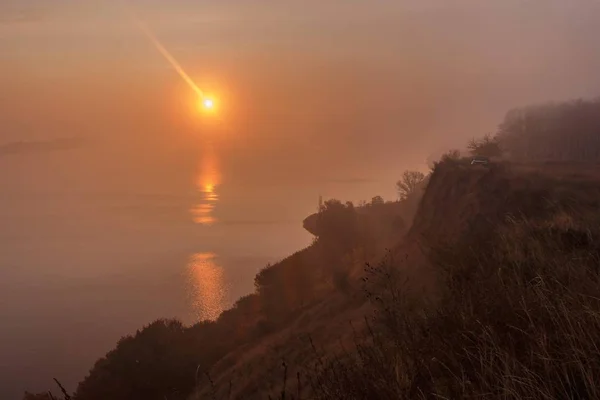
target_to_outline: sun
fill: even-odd
[[[203,107],[207,109],[213,109],[214,107],[214,100],[210,98],[207,98],[202,101],[202,103]]]
[[[206,114],[213,114],[217,112],[217,108],[218,104],[217,99],[213,96],[204,96],[199,99],[199,105],[200,111]]]

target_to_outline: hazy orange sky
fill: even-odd
[[[231,133],[218,140],[225,175],[241,184],[322,179],[390,179],[408,167],[422,167],[425,158],[431,153],[494,129],[508,107],[539,101],[600,94],[600,55],[596,42],[600,29],[600,2],[591,0],[487,1],[464,0],[298,1],[135,0],[128,3],[201,86],[211,86],[226,96],[226,121]],[[0,142],[83,136],[97,149],[105,147],[123,162],[118,168],[129,170],[191,171],[196,161],[193,150],[203,129],[190,111],[191,91],[134,25],[119,1],[80,0],[0,0],[0,54],[4,71],[0,77]],[[106,168],[104,155],[98,155],[96,170]],[[80,158],[92,164],[92,155]]]

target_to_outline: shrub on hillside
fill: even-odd
[[[319,234],[319,239],[323,244],[332,249],[336,246],[341,251],[352,249],[356,244],[358,235],[358,231],[356,211],[354,205],[350,202],[343,204],[340,200],[332,199],[325,202],[320,211],[317,222]]]
[[[468,144],[467,147],[472,156],[480,156],[492,158],[502,156],[502,151],[499,142],[498,138],[488,134],[482,138],[478,139],[471,139]]]
[[[167,399],[184,399],[196,385],[198,369],[207,368],[221,353],[216,351],[222,338],[211,333],[212,323],[203,323],[191,328],[186,328],[178,320],[157,320],[140,330],[133,336],[126,336],[119,341],[115,349],[96,362],[89,375],[80,383],[75,398],[79,400],[115,400],[137,398],[162,400]]]

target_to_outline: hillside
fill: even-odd
[[[303,287],[303,293],[311,293],[312,297],[291,313],[284,323],[278,324],[278,328],[257,340],[251,341],[229,353],[213,366],[210,372],[211,384],[201,386],[193,398],[264,398],[269,393],[277,393],[283,381],[282,362],[288,367],[287,376],[295,378],[287,384],[297,389],[299,376],[306,362],[314,358],[311,343],[322,347],[335,349],[341,342],[350,343],[353,335],[348,321],[358,319],[359,326],[361,316],[368,312],[369,306],[365,300],[359,283],[365,261],[375,261],[384,256],[387,247],[395,245],[403,237],[408,227],[406,222],[411,220],[416,209],[411,202],[374,202],[356,208],[333,201],[327,202],[322,213],[309,216],[304,222],[304,226],[312,220],[313,231],[317,236],[315,243],[304,251],[304,260],[295,255],[266,269],[257,276],[258,280],[294,265],[312,274],[317,273],[318,278],[310,283],[311,288]],[[302,285],[302,279],[289,276],[286,284],[279,286],[280,291],[273,302],[280,302]],[[344,217],[345,213],[354,214],[354,217]]]
[[[320,236],[311,246],[265,269],[256,276],[256,292],[241,299],[214,322],[207,321],[188,328],[174,321],[157,321],[118,343],[118,347],[98,362],[87,379],[79,387],[76,399],[128,398],[130,389],[158,399],[156,394],[169,378],[174,389],[168,399],[184,399],[193,388],[191,399],[217,398],[262,399],[284,392],[300,394],[305,398],[373,398],[415,398],[415,386],[445,395],[460,392],[449,379],[463,369],[476,377],[485,372],[463,358],[457,346],[468,346],[455,336],[465,328],[482,335],[497,333],[502,322],[520,326],[524,320],[517,315],[546,305],[531,295],[528,281],[544,273],[560,274],[562,286],[573,283],[581,301],[569,307],[581,329],[591,323],[600,325],[600,305],[587,294],[600,288],[597,271],[581,285],[581,274],[587,275],[600,256],[596,240],[600,201],[600,178],[595,165],[574,163],[497,164],[486,167],[469,165],[465,160],[447,160],[436,165],[418,205],[412,226],[397,227],[389,216],[401,216],[407,204],[400,202],[377,204],[355,209],[336,201],[329,202]],[[441,372],[424,359],[412,359],[424,345],[431,349],[432,360],[446,357],[453,370]],[[552,337],[563,346],[576,346],[573,350],[590,352],[597,338],[589,344],[586,338]],[[501,357],[509,357],[522,368],[528,363],[507,349],[504,337],[501,343],[485,343]],[[513,268],[512,282],[490,280],[493,272]],[[552,333],[536,326],[525,340],[533,341]],[[416,369],[437,369],[439,376],[421,377]],[[509,304],[514,296],[525,296],[528,306]],[[568,318],[538,311],[532,318]],[[473,391],[488,390],[492,380],[489,376],[483,386],[468,389]],[[547,270],[547,265],[564,261],[560,271]],[[423,329],[438,331],[434,336],[425,335]],[[473,319],[490,325],[473,326]],[[563,330],[562,321],[549,321]],[[389,375],[403,362],[402,371]],[[577,259],[583,259],[582,265],[571,265]],[[582,307],[594,313],[582,315]],[[496,314],[514,308],[516,312]],[[525,353],[530,358],[543,356]],[[538,346],[538,342],[520,346]],[[397,347],[401,338],[403,351]]]
[[[600,181],[593,165],[561,164],[497,164],[489,168],[469,165],[463,162],[446,162],[438,165],[432,174],[411,228],[403,241],[400,237],[390,253],[395,254],[393,267],[402,271],[404,276],[411,278],[411,289],[417,289],[420,294],[425,287],[437,298],[443,295],[440,290],[433,291],[436,279],[440,278],[438,260],[432,249],[445,249],[449,246],[468,246],[475,240],[480,250],[494,245],[498,234],[509,228],[511,221],[526,217],[529,224],[556,223],[564,219],[571,221],[587,211],[597,209],[600,204]],[[267,393],[280,393],[283,377],[282,361],[287,365],[288,376],[294,379],[285,386],[294,394],[296,391],[298,373],[307,374],[303,367],[316,356],[308,337],[327,354],[333,354],[344,346],[353,346],[353,331],[349,321],[353,321],[355,330],[364,325],[364,317],[372,315],[374,309],[363,293],[354,286],[355,293],[349,296],[339,293],[332,293],[302,310],[289,325],[272,335],[231,353],[215,366],[212,378],[216,388],[217,398],[225,398],[232,383],[232,398],[266,398]],[[577,240],[577,234],[557,225],[560,234],[557,240]],[[194,399],[208,398],[213,394],[210,388],[200,389]]]
[[[185,327],[176,321],[157,321],[119,342],[116,348],[98,362],[77,389],[76,400],[124,399],[252,399],[277,398],[334,399],[495,398],[502,399],[599,398],[600,350],[600,164],[575,158],[582,146],[572,146],[567,153],[546,148],[543,155],[558,154],[561,160],[532,160],[525,162],[496,156],[490,165],[470,165],[470,160],[452,150],[434,165],[431,174],[398,202],[385,202],[379,197],[360,207],[334,200],[327,201],[320,213],[307,218],[302,225],[317,236],[312,245],[257,273],[254,292],[242,298],[216,320]],[[470,143],[471,154],[487,151],[495,155],[505,147],[506,122],[500,136]],[[512,135],[507,147],[518,153]],[[568,131],[552,130],[557,138]],[[566,153],[572,160],[563,162]]]
[[[381,398],[412,398],[414,388],[402,380],[418,378],[402,375],[417,367],[414,359],[408,360],[401,375],[389,376],[389,370],[397,370],[399,360],[415,355],[394,350],[394,343],[402,337],[404,350],[409,345],[431,348],[435,358],[448,357],[454,368],[465,369],[465,361],[446,351],[459,345],[440,339],[441,334],[454,337],[461,325],[447,322],[470,310],[461,323],[469,325],[472,318],[489,323],[491,310],[501,310],[502,286],[507,282],[490,281],[490,270],[481,268],[488,259],[491,270],[527,265],[526,269],[514,270],[511,297],[528,288],[519,273],[534,278],[547,263],[571,262],[574,254],[584,255],[583,271],[600,256],[595,239],[600,199],[600,183],[596,165],[572,163],[498,164],[487,167],[472,166],[462,160],[448,160],[437,165],[420,200],[412,226],[397,226],[391,222],[406,210],[407,203],[372,204],[357,210],[337,202],[329,202],[320,236],[311,246],[261,271],[256,278],[256,292],[241,299],[214,322],[207,321],[188,328],[175,321],[157,321],[118,343],[117,348],[99,361],[78,390],[76,399],[128,398],[131,389],[152,399],[169,378],[174,389],[168,398],[184,398],[195,387],[192,399],[217,398],[261,399],[281,392],[300,393],[306,398],[367,398],[375,393]],[[452,384],[442,390],[432,376],[418,387],[445,393],[458,391]],[[432,322],[413,315],[414,309],[437,310]],[[600,289],[599,279],[586,279],[585,292]],[[422,336],[424,325],[433,324],[439,336]],[[586,310],[600,309],[589,297],[582,297]],[[366,320],[376,328],[374,337],[365,337]],[[517,327],[522,321],[514,315],[503,313]],[[592,346],[579,338],[568,346]],[[583,325],[596,321],[596,314],[589,314]],[[367,350],[368,358],[355,363],[354,356],[364,357]],[[574,305],[568,311],[582,318]],[[473,310],[473,300],[483,306]],[[372,381],[386,382],[373,388]],[[537,298],[531,307],[540,306]],[[497,294],[492,299],[486,291]],[[427,363],[420,368],[434,368]],[[386,254],[380,243],[390,250]]]
[[[315,321],[309,327],[320,340],[319,331],[323,321],[328,325],[331,313],[337,314],[339,309],[350,309],[362,306],[357,300],[359,293],[356,283],[365,260],[375,260],[381,257],[387,247],[403,236],[416,207],[414,201],[386,202],[377,197],[373,202],[359,206],[334,200],[327,201],[320,214],[320,234],[311,245],[272,265],[268,265],[255,276],[255,291],[241,298],[214,321],[204,321],[188,327],[175,320],[158,320],[121,339],[115,348],[96,362],[89,374],[80,384],[76,393],[76,399],[130,399],[131,393],[149,398],[185,399],[197,385],[200,390],[210,388],[208,375],[217,383],[233,369],[238,370],[246,358],[252,358],[253,353],[275,345],[302,321]],[[242,382],[234,389],[247,391],[264,390],[263,383],[253,379],[247,384]]]

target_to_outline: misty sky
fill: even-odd
[[[278,182],[287,177],[299,181],[324,177],[362,179],[398,175],[403,168],[420,166],[428,155],[494,129],[508,107],[534,102],[600,94],[600,55],[595,38],[600,37],[600,2],[590,0],[428,1],[282,1],[268,0],[248,1],[131,0],[128,7],[144,20],[200,86],[213,88],[225,99],[227,133],[220,136],[219,152],[226,175],[242,184]],[[121,1],[29,0],[0,0],[0,54],[2,65],[0,104],[1,141],[44,140],[82,135],[93,139],[96,151],[104,146],[119,160],[129,157],[119,168],[131,172],[152,168],[191,171],[197,155],[192,154],[202,130],[190,109],[193,94],[135,26]],[[95,171],[105,170],[104,155],[81,157]]]

